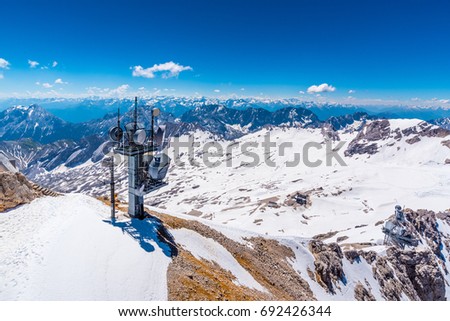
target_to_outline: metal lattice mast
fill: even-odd
[[[109,136],[112,141],[120,143],[114,151],[128,158],[128,214],[133,218],[137,218],[141,219],[145,217],[144,204],[144,195],[167,184],[163,180],[167,173],[170,161],[170,158],[166,157],[162,160],[157,147],[154,141],[156,136],[160,135],[162,138],[164,131],[159,129],[156,135],[154,129],[154,117],[159,116],[159,109],[156,108],[152,109],[152,122],[151,137],[148,137],[148,131],[140,124],[138,124],[138,112],[137,97],[135,97],[134,103],[133,120],[129,123],[125,125],[125,136],[120,123],[120,109],[118,109],[118,114],[117,127],[110,128]],[[111,167],[111,199],[116,198],[113,194],[113,182],[114,178],[113,167]]]

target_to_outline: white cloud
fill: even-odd
[[[54,86],[49,83],[44,83],[41,85],[45,88],[51,88]]]
[[[189,66],[183,66],[174,62],[170,61],[162,64],[156,64],[152,67],[148,68],[143,68],[141,65],[132,67],[133,72],[132,73],[133,77],[154,78],[156,73],[161,73],[162,78],[166,78],[177,77],[181,72],[189,70],[194,70]]]
[[[245,91],[245,88],[240,88],[241,91]]]
[[[131,87],[127,84],[123,84],[123,85],[116,87],[118,88],[111,89],[109,88],[91,87],[86,88],[88,96],[92,96],[107,97],[107,98],[112,97],[117,97],[122,98],[128,95],[128,91]]]
[[[449,99],[440,99],[439,102],[445,104],[449,103],[450,101]]]
[[[353,90],[350,90],[349,89],[348,94],[353,94],[357,91]]]
[[[39,86],[41,83],[39,82],[35,82],[35,84]]]
[[[0,58],[0,69],[9,69],[10,63],[6,60],[2,58]]]
[[[4,75],[0,73],[0,79],[4,79]]]
[[[220,90],[219,89],[215,89],[214,92],[216,93],[220,93]]]
[[[117,95],[118,96],[122,96],[127,92],[130,87],[128,84],[124,84],[116,88],[109,91],[109,93],[113,96]]]
[[[69,83],[68,82],[64,82],[61,78],[57,78],[59,79],[56,79],[54,83],[57,84],[61,84],[65,85]]]
[[[53,61],[52,66],[54,69],[58,64],[58,62],[57,61]]]
[[[415,98],[411,98],[411,101],[418,101],[421,99],[417,97],[413,97]]]
[[[40,63],[36,61],[28,60],[29,67],[32,68],[36,68],[39,64]]]
[[[337,89],[331,85],[326,84],[328,83],[323,83],[323,84],[316,86],[318,85],[313,85],[308,88],[307,91],[307,92],[311,94],[315,93],[332,92],[333,92]]]
[[[299,95],[300,94],[302,95],[306,93],[303,91],[299,91]]]

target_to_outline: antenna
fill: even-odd
[[[135,97],[134,111],[133,120],[125,125],[127,139],[125,142],[123,134],[124,130],[120,126],[120,110],[118,107],[118,112],[117,127],[110,128],[109,137],[113,142],[119,142],[123,139],[122,144],[118,144],[114,151],[119,154],[126,156],[128,160],[128,214],[133,218],[143,219],[146,215],[144,208],[144,195],[149,193],[168,184],[164,181],[170,162],[169,156],[161,155],[155,147],[154,140],[161,135],[155,134],[154,129],[155,122],[153,118],[158,117],[160,112],[158,108],[152,108],[152,114],[151,127],[152,140],[151,145],[147,139],[147,130],[140,125],[138,127],[138,117],[137,113],[138,103],[137,97]],[[111,199],[112,201],[111,218],[115,220],[114,165],[114,158],[109,163],[111,170]]]
[[[152,109],[151,122],[151,144],[153,148],[155,144],[154,143],[154,114]]]
[[[136,132],[137,128],[137,97],[135,97],[135,102],[134,117],[134,132]]]
[[[120,127],[120,105],[118,108],[118,114],[117,123],[117,127],[121,128]]]
[[[153,108],[152,110],[151,121],[151,143],[153,148],[155,145],[154,138],[155,140],[155,134],[154,127],[155,117],[159,116],[160,112],[161,111],[157,108]]]

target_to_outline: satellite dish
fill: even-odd
[[[139,129],[134,133],[133,138],[133,142],[138,145],[143,145],[147,137],[147,134],[145,130],[143,129]]]
[[[112,141],[118,142],[122,139],[123,135],[123,131],[122,128],[118,127],[112,127],[109,132],[109,136]]]
[[[161,109],[155,108],[153,109],[152,110],[152,116],[157,117],[160,115],[160,110]]]

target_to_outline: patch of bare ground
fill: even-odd
[[[313,239],[316,240],[322,241],[326,239],[328,239],[334,236],[339,232],[337,231],[331,231],[327,233],[320,234],[313,236]]]
[[[228,271],[223,269],[217,263],[195,258],[190,252],[179,248],[179,252],[178,256],[174,257],[169,267],[167,276],[168,280],[169,300],[194,301],[240,301],[263,300],[270,300],[271,296],[267,294],[235,284],[233,281],[236,278]]]
[[[240,265],[248,271],[258,283],[267,289],[268,293],[264,293],[234,284],[234,278],[229,271],[225,271],[214,263],[197,259],[179,247],[179,255],[175,257],[169,266],[168,275],[169,282],[168,286],[169,300],[316,300],[308,284],[293,268],[289,261],[295,258],[294,252],[289,248],[273,240],[257,237],[245,239],[251,246],[234,241],[217,231],[199,222],[181,219],[169,215],[151,212],[151,215],[158,217],[164,224],[173,229],[185,228],[194,231],[207,238],[212,238],[230,252]]]

